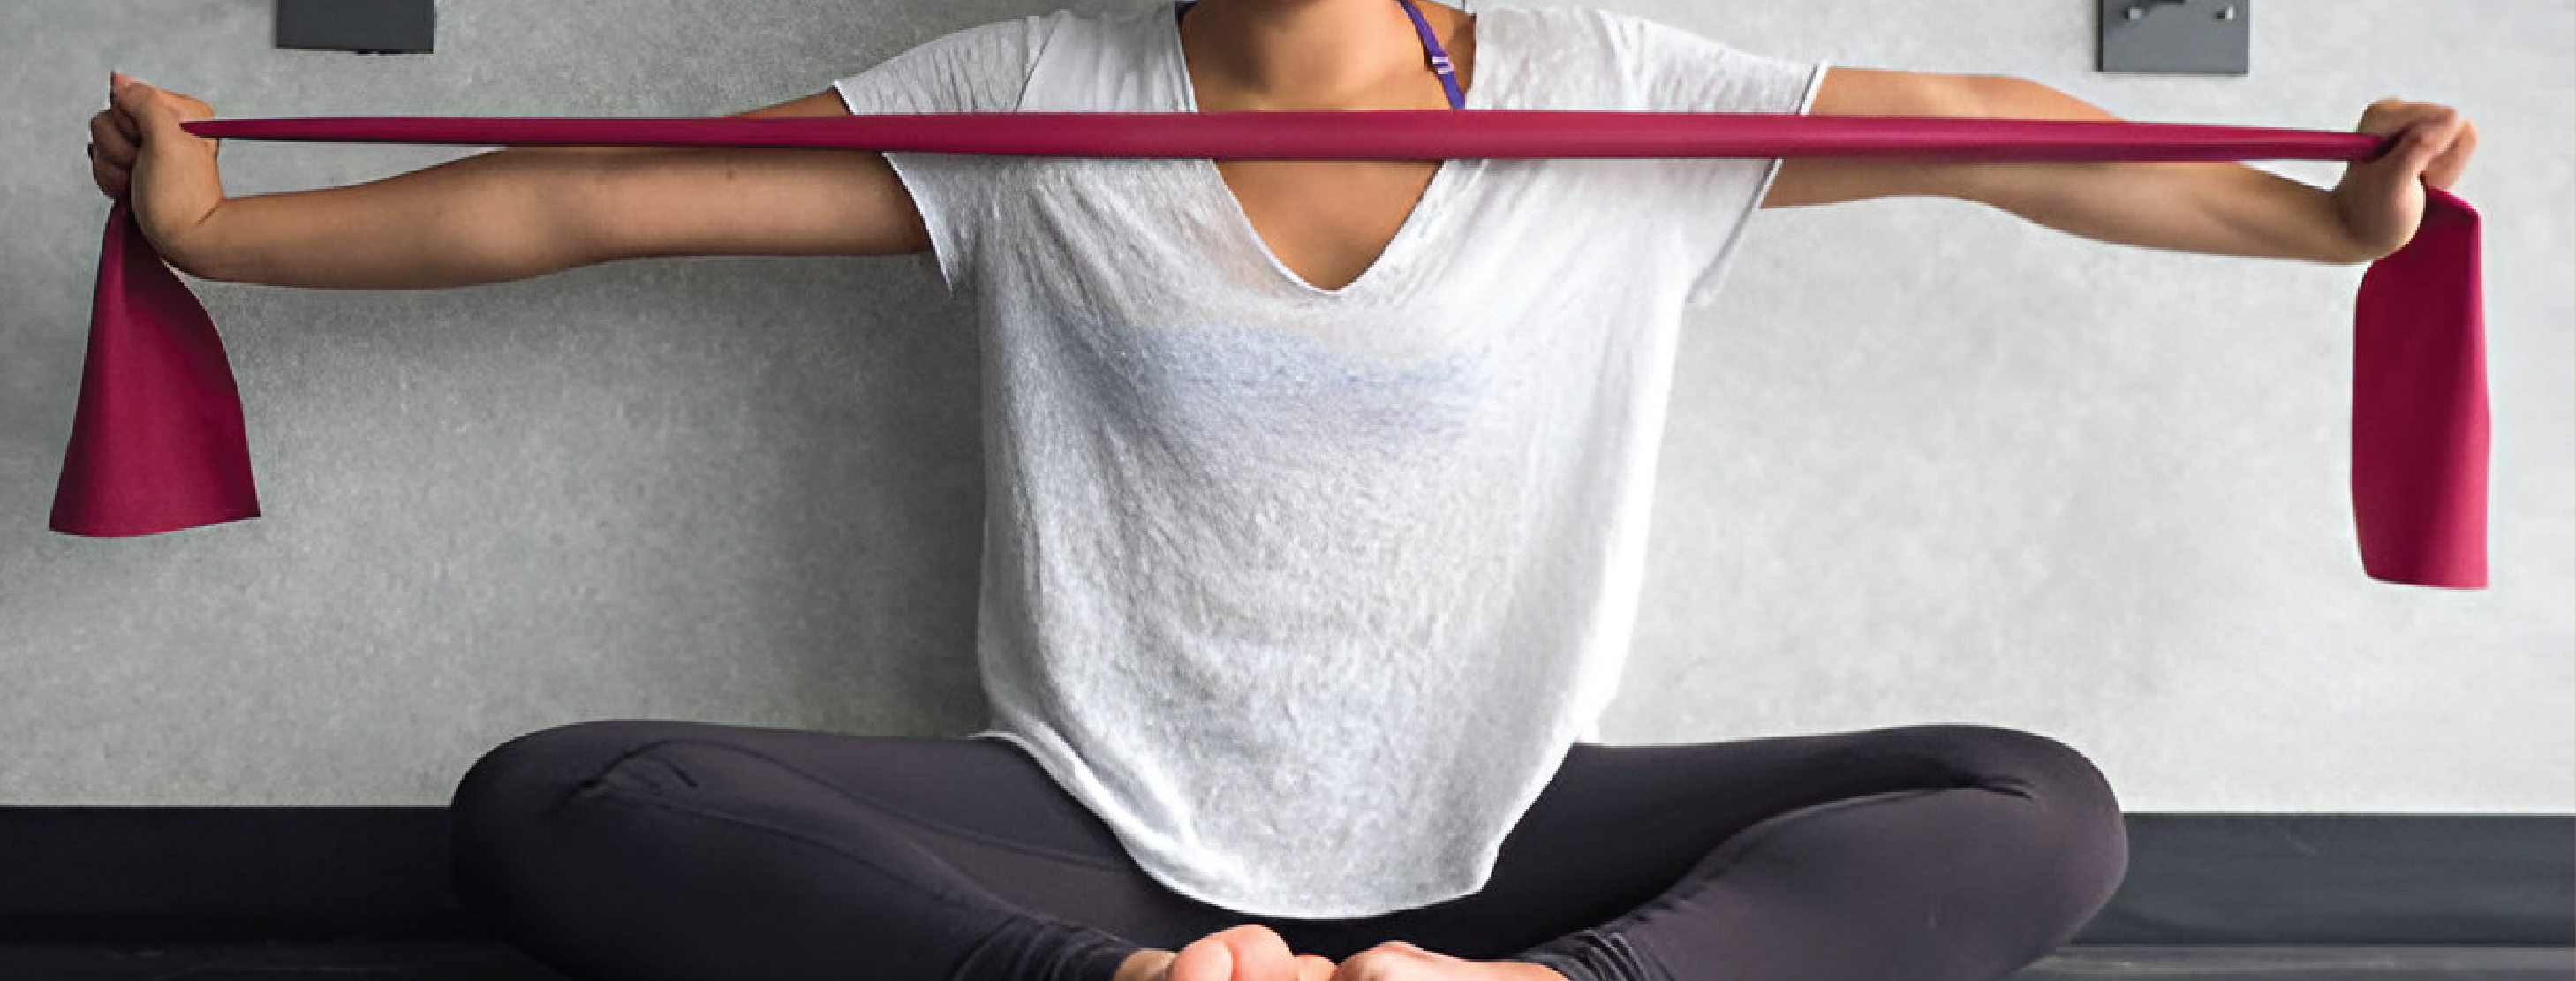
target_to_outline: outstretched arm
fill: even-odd
[[[2453,108],[2387,99],[2369,106],[2357,131],[2381,135],[2406,132],[2405,142],[2376,161],[2352,164],[2331,192],[2237,163],[1996,161],[1958,162],[1802,158],[1786,160],[1763,206],[1813,205],[1891,196],[1944,196],[1988,204],[2052,229],[2117,244],[2215,254],[2342,263],[2372,262],[2411,240],[2423,207],[2422,182],[2445,188],[2459,177],[2476,145],[2475,128]],[[1817,94],[1813,115],[1887,115],[2116,121],[2114,115],[2045,85],[2021,78],[1832,68]]]

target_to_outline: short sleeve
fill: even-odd
[[[965,28],[913,47],[864,71],[831,83],[852,115],[876,115],[1016,111],[1029,75],[1043,23],[1035,17]],[[999,163],[988,155],[888,152],[884,153],[923,218],[941,278],[951,293],[961,288],[970,273],[982,223],[977,218],[990,211]]]
[[[1612,14],[1609,18],[1632,80],[1636,111],[1788,113],[1808,113],[1828,71],[1828,64],[1746,52],[1676,26],[1628,15]],[[1690,239],[1698,268],[1686,302],[1694,308],[1714,301],[1754,214],[1779,172],[1780,158],[1674,160],[1676,213],[1686,214],[1712,234]]]

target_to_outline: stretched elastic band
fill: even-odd
[[[1360,112],[1102,113],[986,113],[787,118],[334,117],[209,120],[182,124],[189,133],[209,138],[484,145],[696,145],[1064,156],[1238,159],[1407,159],[1633,157],[1837,157],[1966,160],[2368,160],[2383,153],[2395,140],[2360,133],[2122,122],[1752,114],[1452,109]],[[2366,272],[2355,305],[2351,487],[2362,564],[2369,576],[2405,584],[2472,588],[2485,586],[2488,431],[2478,213],[2448,191],[2428,187],[2422,226],[2410,243]],[[257,516],[238,395],[216,331],[193,296],[166,267],[120,199],[109,213],[80,400],[50,526],[61,532],[101,536],[149,534]]]

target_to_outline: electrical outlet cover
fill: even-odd
[[[371,54],[433,52],[435,31],[435,0],[276,0],[276,48],[350,51]]]
[[[2100,70],[2104,72],[2227,75],[2246,76],[2250,70],[2251,0],[2100,0]]]

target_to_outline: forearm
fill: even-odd
[[[2357,243],[2329,191],[2233,162],[1998,162],[1974,167],[1963,183],[1963,196],[1986,203],[2052,229],[2116,244],[2213,254],[2340,263],[2367,262],[2372,256]],[[2020,79],[1997,78],[1988,85],[1984,114],[2001,118],[2089,120],[2114,120],[2118,117],[2048,86]]]
[[[203,279],[310,288],[395,289],[452,287],[525,278],[569,268],[584,262],[579,212],[585,191],[599,179],[601,159],[618,148],[520,147],[477,154],[402,175],[358,185],[229,199],[219,204],[172,263]]]

